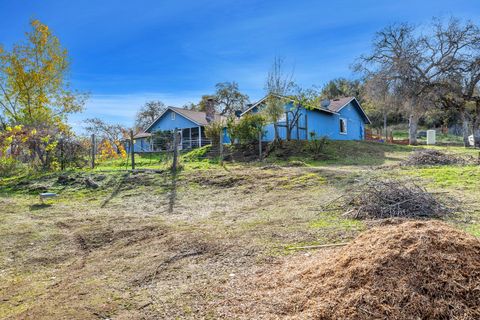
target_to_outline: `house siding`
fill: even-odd
[[[150,152],[151,150],[151,148],[149,140],[151,138],[137,138],[139,139],[135,139],[134,148],[134,152],[140,153],[143,152]]]
[[[333,140],[364,140],[364,119],[359,113],[357,108],[354,104],[354,102],[350,102],[347,106],[343,107],[338,114],[331,114],[310,110],[308,110],[308,132],[315,132],[317,137],[321,137],[325,136]],[[347,123],[347,133],[345,134],[340,133],[340,118],[346,119]]]
[[[306,140],[310,138],[310,133],[314,132],[318,138],[325,136],[333,140],[364,140],[364,135],[365,121],[355,104],[356,102],[352,101],[340,110],[339,114],[335,114],[314,110],[309,110],[301,108],[302,115],[300,118],[300,127],[305,127],[305,113],[307,116],[307,127],[308,133],[304,130],[299,130],[299,140]],[[274,124],[269,124],[264,127],[264,132],[263,141],[273,141],[274,137]],[[341,117],[345,119],[347,123],[347,132],[344,134],[340,133],[340,121]],[[286,139],[287,135],[287,131],[285,127],[278,127],[279,135],[280,139]],[[295,126],[291,133],[291,139],[297,139],[297,129]],[[292,104],[290,103],[285,105],[285,110],[291,109]],[[250,112],[254,113],[259,112],[259,108],[255,107]]]

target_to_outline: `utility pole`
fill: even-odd
[[[91,169],[94,169],[95,165],[95,134],[92,134],[91,137]]]
[[[133,130],[130,130],[130,143],[131,161],[131,165],[133,171],[135,169],[135,165],[134,148],[134,139]]]

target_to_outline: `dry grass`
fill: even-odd
[[[285,168],[267,169],[247,166],[226,170],[202,170],[183,173],[177,176],[139,174],[131,176],[109,176],[96,180],[101,186],[97,189],[80,189],[77,183],[59,186],[60,197],[48,205],[40,206],[36,197],[24,195],[0,198],[1,203],[9,208],[1,214],[0,240],[2,263],[0,295],[4,301],[0,307],[0,318],[13,319],[24,318],[49,319],[62,318],[79,319],[102,318],[138,319],[207,318],[216,313],[208,304],[217,298],[213,289],[231,277],[269,261],[282,252],[284,246],[292,243],[321,241],[338,235],[341,230],[326,230],[309,227],[309,223],[317,218],[317,212],[310,210],[320,201],[328,199],[330,190],[334,189],[319,172],[302,168]],[[57,177],[42,179],[41,184],[49,188],[57,187]]]
[[[242,280],[256,270],[277,270],[274,266],[290,257],[296,261],[309,260],[307,256],[291,254],[287,247],[303,245],[350,241],[367,226],[362,222],[344,218],[339,211],[322,210],[322,205],[345,193],[356,180],[372,173],[363,166],[289,167],[274,164],[258,166],[229,164],[225,167],[187,169],[176,176],[167,174],[73,173],[74,179],[58,179],[58,175],[47,175],[24,181],[9,181],[7,187],[0,190],[0,319],[203,319],[230,318],[217,305],[231,296],[231,292],[217,290],[227,284],[240,291]],[[47,188],[61,195],[48,205],[40,205],[33,191]],[[252,318],[261,318],[264,306],[252,303]],[[87,188],[83,182],[85,175],[91,176],[100,188]],[[467,189],[470,200],[479,199],[474,190]],[[395,174],[410,170],[404,167],[396,170]],[[456,192],[454,184],[448,191]]]

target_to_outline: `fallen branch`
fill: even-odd
[[[286,248],[289,250],[293,250],[312,249],[316,249],[333,247],[342,246],[349,244],[349,242],[345,242],[347,243],[338,243],[319,245],[302,246],[296,247],[292,247]]]

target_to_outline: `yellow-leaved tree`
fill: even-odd
[[[64,135],[70,133],[70,128],[66,123],[68,115],[82,110],[86,96],[71,89],[68,79],[69,64],[67,50],[62,47],[58,39],[46,25],[37,20],[31,20],[31,30],[26,33],[26,41],[13,45],[11,50],[6,50],[0,46],[0,130],[4,131],[9,127],[20,125],[30,133],[22,146],[27,149],[31,162],[39,164],[43,168],[49,168],[55,160],[53,156],[58,141]]]

